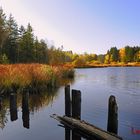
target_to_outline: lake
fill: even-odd
[[[132,128],[140,131],[140,76],[140,67],[111,67],[109,68],[101,68],[79,69],[75,69],[75,77],[74,81],[70,83],[71,89],[81,90],[82,96],[82,102],[81,119],[85,120],[105,130],[107,126],[108,106],[108,99],[110,95],[115,95],[118,105],[118,122],[119,120],[118,129],[118,134],[125,140],[140,140],[140,134],[132,134]],[[61,87],[55,91],[44,92],[40,95],[29,95],[29,106],[25,101],[23,96],[18,93],[17,97],[17,108],[13,106],[14,110],[12,110],[11,99],[12,97],[5,97],[2,102],[3,106],[0,112],[0,139],[3,140],[47,140],[65,140],[65,128],[58,126],[58,122],[50,117],[50,115],[55,113],[59,115],[64,115],[64,87]],[[17,112],[13,112],[17,109]]]

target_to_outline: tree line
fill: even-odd
[[[132,46],[134,47],[128,46],[123,47],[125,48],[117,49],[117,47],[113,47],[109,50],[108,50],[106,55],[105,56],[104,63],[108,63],[107,64],[115,62],[129,63],[132,62],[140,62],[140,47],[138,46]]]
[[[34,35],[33,29],[30,23],[28,23],[27,27],[22,26],[24,25],[19,26],[14,18],[11,14],[7,17],[2,8],[0,8],[0,62],[1,64],[6,63],[42,63],[54,65],[68,63],[75,65],[96,64],[101,64],[105,63],[106,64],[122,62],[124,63],[135,62],[140,62],[140,47],[138,46],[125,46],[124,48],[118,49],[116,48],[118,47],[113,47],[104,54],[96,55],[98,54],[86,54],[88,53],[80,54],[73,54],[72,51],[63,51],[63,47],[56,48],[56,47],[52,45],[49,47],[47,43],[43,39],[39,40],[38,37]]]
[[[77,66],[93,65],[104,64],[125,64],[135,62],[135,63],[139,63],[140,61],[140,46],[132,46],[134,47],[128,46],[126,46],[120,49],[117,49],[117,47],[112,47],[108,50],[106,54],[98,54],[100,55],[94,54],[89,54],[85,53],[80,55],[76,54],[74,54],[70,57],[71,59],[71,63]]]
[[[56,48],[52,45],[53,46],[49,47],[48,46],[44,39],[39,40],[34,34],[32,26],[28,23],[27,27],[22,26],[24,25],[18,26],[17,23],[11,13],[8,18],[1,7],[0,10],[0,63],[43,63],[50,64],[59,63],[63,61],[63,56],[64,54],[61,47],[60,48]]]

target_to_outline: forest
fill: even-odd
[[[63,45],[60,47],[56,47],[53,45],[48,45],[46,41],[42,39],[39,40],[37,36],[34,35],[34,30],[30,23],[27,24],[27,28],[22,25],[19,26],[14,18],[11,13],[8,17],[5,13],[1,7],[0,9],[0,64],[6,64],[27,63],[37,63],[53,65],[61,65],[66,64],[75,66],[79,67],[91,65],[108,64],[125,64],[133,62],[137,63],[140,62],[140,46],[128,46],[130,45],[125,46],[120,49],[119,49],[115,46],[110,48],[107,52],[106,54],[89,54],[85,52],[84,54],[77,54],[72,52],[72,50],[67,51],[63,51]]]

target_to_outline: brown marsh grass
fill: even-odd
[[[16,91],[16,90],[25,88],[33,90],[38,90],[44,88],[53,88],[58,87],[61,82],[61,80],[66,78],[70,78],[74,77],[74,71],[72,67],[68,66],[62,66],[64,65],[58,66],[53,66],[42,64],[12,64],[10,65],[0,65],[0,93],[9,92],[9,90],[13,90]]]

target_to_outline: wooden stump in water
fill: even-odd
[[[74,90],[73,88],[72,93],[72,117],[76,119],[79,119],[80,121],[81,117],[81,91],[77,90]]]
[[[71,138],[71,134],[70,127],[69,129],[66,125],[65,127],[65,140],[70,140]]]
[[[65,115],[69,117],[71,116],[71,102],[70,89],[70,85],[66,85],[65,88]],[[70,140],[71,133],[70,129],[66,126],[65,127],[65,140]]]
[[[66,85],[65,88],[65,115],[69,117],[71,116],[71,103],[70,90],[70,85]]]
[[[111,95],[109,98],[108,107],[108,120],[107,131],[117,134],[118,132],[118,107],[116,101],[115,96]]]
[[[77,90],[74,90],[73,88],[72,93],[72,117],[79,120],[81,119],[81,91]],[[81,140],[81,136],[79,136],[73,129],[72,134],[72,140]]]

